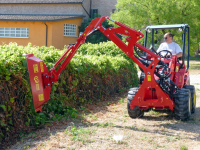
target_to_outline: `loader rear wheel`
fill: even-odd
[[[130,104],[133,99],[135,96],[135,95],[137,92],[139,88],[131,88],[128,93],[127,105],[128,113],[131,118],[139,118],[143,116],[144,115],[144,111],[139,109],[139,108],[140,107],[136,106],[132,109],[130,109]]]
[[[191,112],[192,114],[195,113],[196,107],[196,95],[195,86],[191,85],[184,85],[183,88],[188,89],[190,90],[191,94],[192,108]]]
[[[186,120],[190,119],[191,115],[192,106],[191,95],[190,91],[189,89],[181,88],[183,89],[179,89],[177,96],[175,98],[175,109],[174,107],[175,118],[182,121],[186,121]]]

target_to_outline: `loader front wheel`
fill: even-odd
[[[182,121],[186,121],[186,120],[190,119],[191,116],[192,106],[191,94],[189,89],[181,88],[183,89],[179,89],[177,96],[175,98],[175,109],[174,107],[175,118]]]
[[[191,94],[192,108],[191,112],[192,114],[195,113],[196,107],[196,93],[194,85],[184,85],[183,88],[188,89],[190,90]]]
[[[132,109],[130,109],[130,104],[133,99],[135,96],[135,95],[137,92],[139,88],[131,88],[128,93],[127,105],[128,113],[131,118],[139,118],[143,116],[144,115],[144,111],[139,109],[139,108],[140,107],[136,106]]]

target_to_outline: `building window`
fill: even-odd
[[[0,37],[16,38],[28,38],[29,36],[29,28],[10,28],[0,27]]]
[[[76,31],[77,25],[69,24],[64,24],[64,36],[68,36],[77,37]]]
[[[95,18],[96,16],[97,14],[98,16],[98,9],[92,9],[91,12],[91,18]]]

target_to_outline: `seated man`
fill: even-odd
[[[173,56],[174,55],[177,55],[177,57],[182,57],[182,51],[180,47],[177,43],[173,42],[173,35],[169,32],[165,34],[164,37],[165,42],[161,44],[157,50],[157,53],[163,50],[167,50],[171,52]]]

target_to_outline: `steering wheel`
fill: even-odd
[[[158,52],[158,55],[162,58],[169,58],[173,55],[172,54],[169,50],[162,50]],[[165,52],[167,54],[162,55],[162,52]]]

